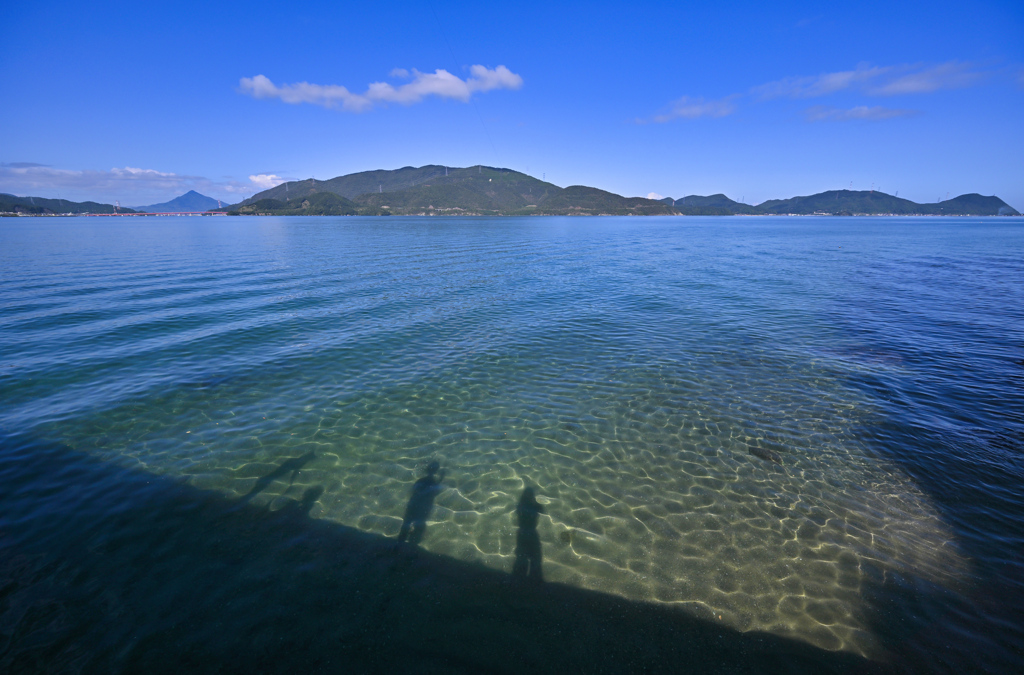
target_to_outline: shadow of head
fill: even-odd
[[[315,486],[307,489],[304,493],[302,498],[297,503],[296,509],[303,515],[308,515],[310,511],[325,491],[322,486]]]

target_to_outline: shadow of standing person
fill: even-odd
[[[544,507],[537,502],[534,489],[530,487],[525,487],[515,511],[518,523],[515,553],[515,559],[512,574],[516,576],[523,576],[535,581],[542,581],[542,563],[541,544],[537,530],[537,526],[540,514],[544,513]]]
[[[398,538],[399,543],[407,541],[415,545],[422,540],[426,526],[426,522],[432,509],[435,496],[444,489],[441,483],[445,474],[444,470],[440,470],[439,462],[433,461],[427,466],[427,474],[419,479],[414,483]]]

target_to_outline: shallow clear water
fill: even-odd
[[[106,463],[165,477],[272,511],[291,509],[387,538],[398,535],[414,483],[435,460],[444,472],[418,546],[445,556],[511,572],[517,541],[516,505],[525,487],[533,487],[544,511],[537,524],[545,580],[656,603],[742,631],[766,631],[824,648],[888,660],[893,627],[919,635],[900,644],[945,664],[970,663],[981,648],[993,669],[1018,664],[1024,642],[1013,602],[1022,597],[1021,533],[1024,426],[1024,228],[1017,219],[835,218],[250,218],[34,219],[0,222],[0,427],[6,435],[54,441]],[[146,530],[132,535],[145,548]]]

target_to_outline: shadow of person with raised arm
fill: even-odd
[[[304,455],[288,459],[270,473],[258,479],[254,486],[240,501],[244,503],[248,502],[259,493],[268,487],[273,481],[286,476],[291,473],[290,484],[294,483],[298,473],[307,463],[315,458],[314,451],[310,451]]]
[[[445,474],[444,470],[439,470],[441,465],[436,461],[431,461],[427,467],[427,474],[419,479],[414,483],[401,528],[398,537],[398,542],[408,542],[415,545],[422,540],[426,526],[426,522],[432,509],[435,496],[444,489],[441,483]]]
[[[515,559],[512,572],[513,576],[522,576],[534,581],[543,581],[542,574],[542,561],[541,544],[537,530],[537,526],[540,514],[544,513],[544,508],[536,499],[534,487],[525,487],[515,511],[518,524],[515,553]]]

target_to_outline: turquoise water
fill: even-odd
[[[516,504],[530,486],[543,510],[536,522],[545,582],[657,606],[739,634],[769,634],[820,650],[927,669],[967,664],[1011,671],[1021,663],[1022,535],[1024,457],[1024,231],[1017,219],[845,218],[202,218],[94,219],[5,219],[0,230],[0,376],[5,476],[19,485],[2,496],[6,556],[57,556],[46,516],[79,504],[81,475],[54,467],[45,481],[23,467],[35,444],[60,444],[57,463],[85,460],[204,493],[258,513],[291,514],[394,540],[401,529],[414,484],[434,461],[442,471],[413,548],[489,571],[511,573],[520,540]],[[122,560],[160,548],[152,520],[118,522]],[[18,642],[46,632],[10,603],[0,618],[13,637],[6,659],[18,659]],[[53,570],[32,577],[73,593],[79,577]],[[132,493],[98,509],[97,518],[132,508]],[[242,603],[255,591],[241,583],[223,592]],[[101,491],[126,475],[114,473],[89,485]],[[107,541],[110,523],[87,535]]]

